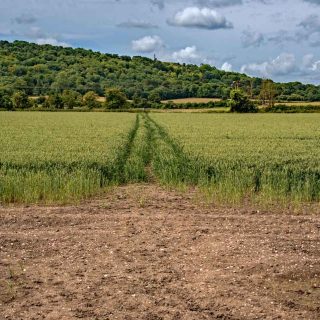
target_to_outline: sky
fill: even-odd
[[[320,85],[320,0],[0,0],[0,40],[24,40],[41,44],[49,44],[85,48],[108,53],[116,53],[122,55],[140,55],[150,57],[156,55],[159,60],[198,64],[207,63],[226,71],[235,71],[283,82],[296,81]]]

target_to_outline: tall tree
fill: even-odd
[[[273,107],[275,102],[276,91],[274,82],[272,80],[268,80],[264,79],[262,82],[260,94],[260,100],[262,104],[262,105],[266,105],[270,107]]]
[[[29,107],[30,105],[28,96],[25,92],[21,91],[18,91],[13,94],[12,99],[13,108],[18,109],[25,109]]]
[[[106,99],[105,104],[106,108],[111,109],[118,109],[125,108],[127,105],[127,98],[125,94],[120,90],[117,88],[108,88],[110,89],[106,89],[105,97]]]

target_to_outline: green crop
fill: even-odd
[[[171,152],[173,158],[160,165],[168,169],[158,169],[163,180],[167,183],[174,180],[191,184],[201,185],[210,190],[216,199],[237,201],[249,198],[254,198],[269,202],[280,201],[311,202],[320,201],[320,116],[303,114],[295,115],[275,115],[269,114],[239,115],[227,114],[223,115],[205,114],[154,114],[151,118],[164,128],[165,133],[179,148]],[[169,177],[163,173],[170,171]],[[169,157],[167,150],[165,157]]]
[[[320,115],[253,114],[249,115],[225,114],[172,114],[88,113],[7,113],[1,112],[0,120],[0,201],[4,203],[14,202],[37,203],[68,202],[88,197],[98,193],[110,185],[154,181],[173,186],[190,185],[200,187],[216,201],[233,203],[250,200],[272,203],[278,202],[289,203],[320,202]]]
[[[122,175],[126,154],[128,137],[134,133],[135,115],[129,114],[99,113],[89,113],[85,114],[77,113],[7,113],[1,112],[0,120],[0,202],[62,202],[79,199],[90,196],[96,193],[102,188],[123,180]]]

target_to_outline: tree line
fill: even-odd
[[[94,91],[90,91],[83,95],[73,90],[65,90],[61,93],[54,93],[47,96],[42,95],[38,97],[31,98],[23,91],[17,91],[10,95],[10,92],[0,91],[0,108],[7,110],[23,110],[33,108],[53,110],[61,110],[63,109],[70,110],[78,108],[92,109],[96,108],[119,109],[124,109],[133,105],[127,99],[127,98],[123,92],[116,88],[111,88],[106,90],[105,95],[105,102],[99,102],[99,96]]]

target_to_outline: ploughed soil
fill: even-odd
[[[149,320],[172,319],[194,320],[205,319],[320,319],[320,215],[307,213],[300,216],[289,212],[261,211],[251,208],[224,208],[205,204],[196,199],[194,192],[181,193],[166,190],[154,185],[135,185],[115,189],[102,198],[72,206],[42,207],[32,206],[0,208],[0,319],[100,319],[142,319]]]

